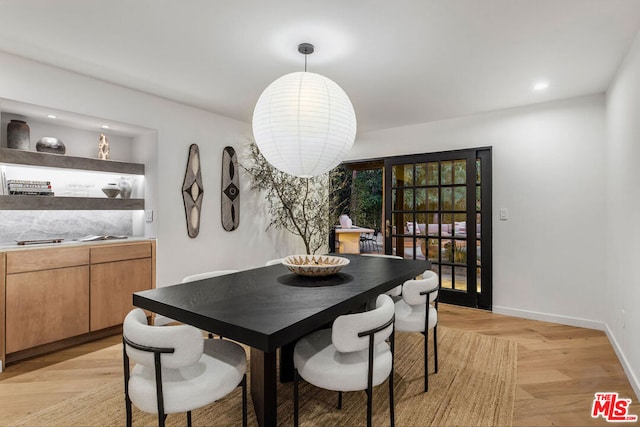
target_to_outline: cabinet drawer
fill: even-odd
[[[84,247],[62,248],[58,248],[17,251],[7,252],[7,274],[11,274],[52,269],[85,265],[89,264],[89,248]]]
[[[119,245],[106,245],[102,247],[95,247],[91,248],[91,264],[110,262],[133,259],[147,258],[151,257],[151,242],[142,242],[140,243],[135,243]]]

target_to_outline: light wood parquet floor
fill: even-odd
[[[578,426],[607,424],[602,418],[592,419],[590,415],[595,392],[616,391],[622,397],[632,399],[630,414],[640,415],[640,405],[604,332],[499,315],[484,311],[440,304],[439,324],[516,341],[518,345],[517,387],[513,426]],[[6,425],[28,413],[89,390],[114,378],[120,378],[122,369],[121,350],[110,348],[122,341],[119,335],[10,365],[0,376],[0,425]]]

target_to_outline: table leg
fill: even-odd
[[[277,351],[269,352],[265,352],[251,347],[250,356],[250,384],[251,394],[258,423],[261,426],[277,426],[277,398],[276,379]]]
[[[294,378],[294,367],[293,356],[295,345],[297,341],[295,341],[292,343],[286,344],[280,348],[280,383],[292,382]]]

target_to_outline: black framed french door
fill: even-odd
[[[385,253],[412,259],[427,259],[431,261],[433,270],[439,274],[441,286],[440,300],[448,303],[488,309],[492,308],[491,191],[491,148],[480,148],[392,157],[384,159]]]

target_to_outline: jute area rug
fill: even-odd
[[[432,337],[430,336],[430,359],[429,392],[423,393],[423,337],[416,333],[396,333],[395,383],[395,421],[397,426],[509,426],[512,422],[516,378],[517,348],[515,342],[438,326],[439,373],[433,373]],[[94,390],[32,413],[18,421],[13,425],[30,426],[125,426],[125,410],[122,380],[115,380]],[[343,410],[336,409],[337,393],[318,389],[302,381],[300,391],[300,421],[302,426],[353,426],[366,424],[366,392],[344,393]],[[238,389],[225,398],[206,407],[193,411],[193,426],[218,426],[241,425],[241,395]],[[292,384],[278,384],[278,421],[280,425],[293,425],[293,405]],[[376,388],[374,395],[373,424],[377,426],[389,426],[388,386],[386,382]],[[133,407],[133,426],[157,426],[157,415],[141,412]],[[167,419],[167,426],[186,426],[186,414],[170,414]],[[257,425],[249,392],[249,425]]]

